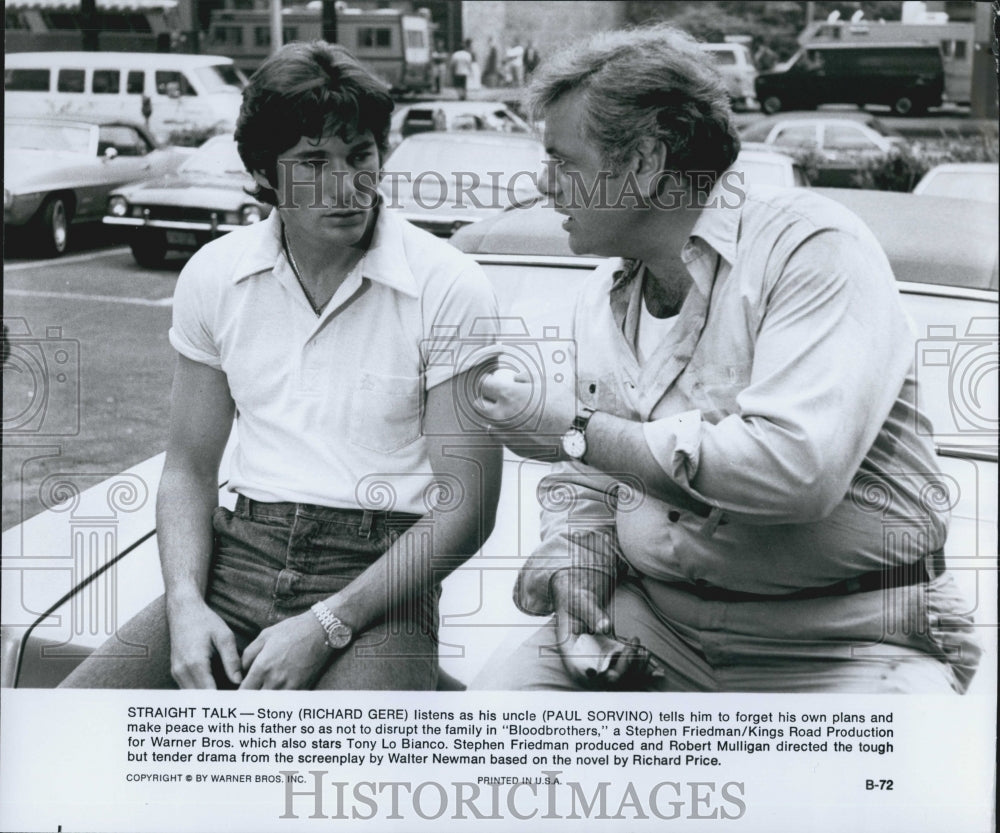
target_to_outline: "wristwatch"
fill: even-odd
[[[332,649],[343,649],[350,643],[353,637],[352,629],[331,613],[330,609],[322,602],[317,602],[310,608],[318,620],[326,635],[326,644]]]
[[[569,458],[582,461],[587,451],[587,444],[585,432],[589,421],[594,412],[592,408],[584,408],[581,413],[576,416],[570,429],[562,435],[561,442],[563,451]]]

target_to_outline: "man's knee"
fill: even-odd
[[[469,690],[576,690],[577,686],[571,681],[556,647],[557,637],[553,618],[525,640],[521,637],[506,641],[495,650],[482,669],[469,685]]]

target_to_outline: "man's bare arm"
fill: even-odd
[[[215,687],[210,668],[212,653],[219,652],[229,677],[239,683],[239,659],[232,633],[220,618],[206,607],[205,598],[213,541],[212,514],[218,502],[219,465],[230,432],[235,409],[224,373],[179,355],[173,385],[167,455],[157,497],[157,529],[171,637],[171,669],[181,687]]]

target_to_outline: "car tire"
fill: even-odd
[[[761,108],[764,113],[768,115],[772,115],[781,111],[783,107],[783,103],[778,96],[771,95],[765,97],[761,102]]]
[[[148,268],[160,268],[166,259],[167,249],[166,235],[161,231],[138,231],[130,242],[130,247],[135,261],[141,266]]]
[[[41,254],[52,257],[58,257],[64,254],[68,247],[70,226],[72,218],[72,202],[67,196],[58,194],[48,197],[37,214],[36,228]]]
[[[891,106],[892,112],[898,116],[907,116],[914,115],[919,108],[916,99],[909,95],[904,94],[895,99]]]

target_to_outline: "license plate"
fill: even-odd
[[[197,247],[197,239],[194,233],[182,231],[167,231],[166,236],[168,244],[189,247]]]

